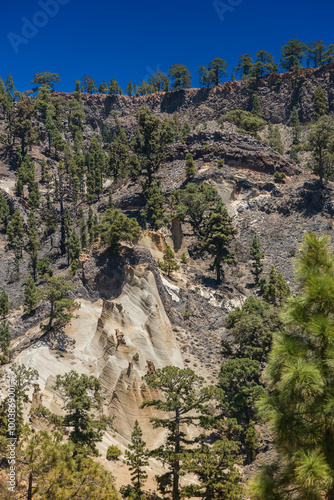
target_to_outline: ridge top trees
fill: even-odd
[[[222,58],[216,58],[209,62],[208,67],[200,66],[198,73],[200,78],[200,82],[201,86],[210,87],[211,84],[215,86],[220,85],[221,81],[227,74],[226,68],[227,64]]]
[[[302,68],[302,62],[305,56],[306,45],[302,42],[297,39],[291,39],[281,48],[281,60],[280,65],[283,70],[289,71],[293,71]]]
[[[51,91],[54,91],[54,86],[61,81],[61,80],[58,73],[44,72],[40,73],[35,74],[33,79],[30,84],[36,84],[41,86],[45,86],[49,87]],[[33,90],[36,91],[41,87],[38,87]]]
[[[248,54],[244,54],[238,57],[238,65],[233,69],[236,73],[244,78],[248,76],[253,66],[253,61],[250,55]]]
[[[188,68],[184,65],[180,64],[173,64],[170,68],[168,72],[168,76],[172,82],[172,88],[175,90],[185,89],[190,87],[191,83],[191,78],[192,76],[189,72]]]

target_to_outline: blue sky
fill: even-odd
[[[333,28],[334,3],[330,0],[316,2],[308,0],[282,0],[273,2],[265,0],[170,0],[163,2],[148,0],[133,1],[129,0],[96,1],[78,0],[17,0],[4,3],[1,8],[0,31],[0,74],[4,80],[10,71],[19,90],[31,88],[30,83],[35,73],[45,71],[58,72],[62,80],[56,90],[70,91],[74,89],[73,80],[90,73],[98,82],[116,77],[123,89],[129,80],[139,83],[158,69],[166,72],[171,64],[178,63],[187,65],[193,75],[193,86],[198,86],[197,72],[199,65],[205,65],[216,56],[227,60],[229,75],[239,56],[246,52],[252,55],[260,49],[267,50],[279,60],[280,48],[291,38],[297,38],[305,42],[321,39],[327,44],[334,43]]]

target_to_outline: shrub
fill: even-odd
[[[187,257],[185,253],[183,252],[181,256],[181,261],[183,264],[187,264]]]
[[[255,134],[261,130],[265,127],[266,123],[263,119],[247,111],[241,110],[237,110],[229,111],[226,115],[226,120],[236,125],[240,130],[251,134]]]
[[[190,317],[190,313],[187,307],[186,306],[184,313],[184,319],[189,319]]]
[[[286,174],[283,172],[275,172],[274,174],[274,178],[275,182],[279,183],[283,183],[285,182],[284,179],[286,178]]]
[[[117,447],[113,445],[108,447],[106,456],[107,460],[117,460],[121,454],[121,452],[118,447]]]

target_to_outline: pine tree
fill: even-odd
[[[8,315],[9,311],[9,298],[4,288],[0,296],[0,316],[2,316],[4,318]]]
[[[334,58],[334,44],[329,44],[328,48],[327,49],[323,55],[323,64],[328,64],[332,62]]]
[[[321,117],[315,125],[312,126],[308,139],[308,147],[312,153],[313,169],[314,173],[319,175],[321,185],[323,185],[323,181],[327,179],[331,174],[333,169],[332,162],[332,154],[334,143],[334,121],[328,117]]]
[[[99,228],[102,244],[107,244],[112,252],[118,252],[120,241],[126,241],[131,242],[140,238],[140,228],[138,222],[133,218],[129,218],[117,209],[108,208],[103,215]]]
[[[222,79],[227,76],[227,72],[226,70],[227,64],[223,59],[219,58],[216,58],[209,62],[208,66],[208,70],[210,75],[210,79],[213,85],[216,86],[220,84]]]
[[[5,92],[5,85],[2,78],[1,77],[0,75],[0,98],[2,97]]]
[[[281,60],[280,65],[283,70],[289,71],[293,71],[302,68],[302,62],[304,58],[305,54],[306,46],[305,44],[296,39],[290,39],[287,44],[282,47],[281,52]]]
[[[308,43],[307,46],[306,51],[307,63],[307,67],[309,67],[310,63],[313,63],[313,67],[317,67],[322,66],[323,62],[324,55],[326,51],[326,46],[325,46],[323,41],[322,40],[318,40],[318,41]]]
[[[21,214],[20,210],[16,210],[13,215],[7,227],[7,234],[12,245],[15,236],[19,238],[20,241],[23,241],[24,235],[24,231],[23,218]]]
[[[239,449],[238,444],[228,439],[224,436],[215,442],[211,448],[205,441],[204,435],[199,446],[193,450],[191,455],[185,457],[184,463],[184,467],[188,473],[195,474],[199,480],[183,488],[183,495],[186,497],[199,497],[205,500],[238,500],[242,497],[243,491],[241,475],[236,466],[241,463],[239,455]]]
[[[134,485],[137,495],[141,495],[141,488],[148,476],[146,472],[143,468],[148,465],[147,457],[149,456],[149,452],[146,448],[146,444],[142,438],[142,431],[137,420],[136,419],[133,431],[131,435],[131,443],[128,448],[125,452],[126,459],[125,460],[131,472],[131,479]]]
[[[80,241],[79,237],[76,232],[74,228],[68,241],[68,252],[69,262],[77,261],[79,258],[81,250]]]
[[[127,85],[126,87],[126,91],[128,95],[129,96],[131,97],[133,92],[133,88],[131,80]]]
[[[86,250],[88,247],[87,232],[86,223],[84,219],[83,218],[80,222],[80,230],[81,248],[82,250]]]
[[[7,354],[8,355],[11,337],[11,335],[8,322],[5,319],[0,325],[0,345],[2,352],[5,357],[4,362],[7,358]],[[0,363],[1,365],[1,360]]]
[[[259,239],[257,235],[254,235],[250,251],[251,258],[253,262],[252,265],[253,269],[251,269],[251,273],[254,275],[255,285],[255,286],[259,286],[260,278],[261,273],[262,275],[263,267],[263,259],[265,255],[263,251],[261,249],[262,246]]]
[[[268,283],[266,283],[265,277],[260,280],[261,289],[261,293],[267,302],[273,305],[281,305],[290,295],[290,288],[286,282],[281,272],[277,272],[273,265],[271,268]]]
[[[176,190],[172,194],[173,199],[172,202],[175,207],[177,216],[182,222],[186,222],[190,224],[196,237],[199,239],[203,238],[204,234],[205,225],[211,213],[215,211],[221,199],[216,189],[212,186],[205,184],[199,186],[194,183],[188,183],[185,189]]]
[[[271,123],[269,123],[268,129],[269,141],[269,146],[278,152],[282,155],[284,154],[284,148],[281,137],[280,132],[280,131],[277,125],[274,128]]]
[[[254,75],[257,77],[261,77],[265,74],[267,73],[271,73],[275,71],[279,71],[277,66],[274,62],[274,58],[271,54],[266,51],[262,50],[259,50],[255,55],[255,61],[254,65],[252,69],[254,71]]]
[[[334,469],[333,449],[334,437],[333,408],[334,381],[332,366],[334,347],[332,339],[334,307],[334,257],[328,246],[329,236],[317,236],[311,232],[305,236],[297,264],[296,276],[299,292],[288,301],[283,311],[282,318],[286,325],[286,331],[274,336],[274,341],[265,376],[268,392],[259,402],[260,411],[264,419],[269,421],[278,457],[274,463],[263,467],[255,482],[251,486],[252,500],[271,500],[291,497],[291,491],[297,498],[330,500],[334,498],[334,487],[333,483]]]
[[[109,95],[118,94],[120,90],[119,84],[115,78],[114,78],[110,81],[108,91],[109,89]]]
[[[299,116],[297,109],[294,106],[290,114],[289,125],[294,128],[293,129],[293,144],[296,145],[299,143],[300,137],[300,128],[301,130]]]
[[[208,251],[214,258],[212,268],[216,270],[217,284],[221,284],[222,264],[225,263],[232,264],[236,262],[234,252],[229,251],[228,248],[235,236],[237,232],[232,224],[232,220],[223,204],[220,202],[216,209],[209,217],[205,224],[204,231],[204,235],[199,244],[201,252]]]
[[[99,454],[96,444],[102,440],[104,431],[111,428],[111,418],[103,415],[96,416],[93,412],[101,413],[103,400],[102,389],[101,384],[96,377],[83,374],[80,375],[76,372],[72,370],[62,375],[57,375],[55,384],[52,389],[58,390],[62,396],[63,406],[63,416],[60,417],[41,405],[34,409],[34,414],[53,425],[57,429],[67,429],[70,442],[74,444],[74,457],[81,454],[81,458],[89,456],[98,456]]]
[[[69,278],[62,276],[53,276],[51,277],[46,277],[47,285],[43,291],[41,296],[50,304],[49,320],[47,324],[41,325],[41,329],[48,331],[62,327],[71,320],[72,316],[73,316],[72,311],[80,307],[78,303],[76,303],[74,299],[70,297],[70,293],[75,289]]]
[[[16,90],[14,84],[13,79],[11,73],[8,73],[8,75],[6,81],[6,91],[12,94],[13,97],[14,95]]]
[[[63,441],[63,434],[59,432],[51,434],[44,430],[30,433],[25,432],[25,436],[18,443],[17,451],[16,472],[22,483],[20,495],[28,500],[37,498],[70,500],[78,496],[83,499],[106,500],[116,500],[120,498],[114,484],[113,476],[100,464],[89,457],[75,454],[75,445],[70,441]],[[5,491],[0,490],[0,494],[4,500],[6,496],[8,484]]]
[[[108,89],[108,87],[105,81],[103,81],[103,82],[99,84],[98,88],[98,92],[102,94],[105,94]]]
[[[154,182],[148,191],[146,210],[148,218],[151,222],[153,227],[157,230],[162,224],[162,219],[164,212],[164,197],[162,189],[160,185]]]
[[[154,178],[161,164],[165,157],[165,147],[167,140],[166,134],[161,122],[157,117],[153,115],[147,107],[142,107],[136,115],[138,125],[133,142],[133,149],[139,160],[139,175],[143,178],[143,182],[142,182],[144,194],[145,194],[155,180]]]
[[[41,244],[39,234],[37,227],[37,222],[34,211],[30,210],[28,218],[28,225],[29,231],[28,235],[29,239],[27,248],[30,255],[31,260],[31,264],[33,275],[33,280],[36,281],[36,274],[38,259],[38,252],[41,248]]]
[[[190,440],[186,438],[183,428],[184,424],[198,425],[201,417],[208,411],[208,402],[221,392],[212,386],[204,387],[204,380],[196,375],[192,370],[169,366],[158,370],[145,378],[148,385],[161,391],[163,397],[148,401],[144,401],[142,407],[152,406],[157,410],[168,413],[165,418],[159,417],[150,418],[154,428],[165,428],[168,434],[165,443],[151,453],[168,466],[168,471],[157,478],[160,490],[164,493],[171,492],[171,500],[180,500],[181,496],[180,487],[180,476],[183,475],[182,464],[187,452],[192,453],[189,449]]]
[[[313,97],[313,106],[314,116],[317,120],[318,119],[322,116],[326,115],[328,110],[328,102],[326,98],[325,97],[324,92],[321,86],[318,86],[315,91]]]
[[[241,451],[246,457],[248,463],[252,462],[255,458],[258,447],[257,433],[253,426],[259,422],[255,407],[256,399],[263,390],[263,383],[260,375],[266,362],[268,354],[272,344],[272,336],[274,332],[283,331],[283,325],[278,317],[277,310],[266,302],[250,295],[246,300],[241,308],[236,308],[226,317],[226,326],[229,332],[229,340],[222,340],[222,353],[225,360],[221,367],[219,379],[220,387],[224,390],[225,396],[223,402],[223,417],[228,418],[233,428],[235,422],[239,429],[237,435],[240,443]]]
[[[87,224],[89,237],[89,246],[91,246],[94,242],[94,222],[93,211],[91,207],[89,207],[88,218]]]
[[[163,271],[167,272],[167,275],[170,276],[170,273],[179,269],[180,267],[175,260],[174,252],[172,250],[169,246],[167,246],[163,253],[163,262],[159,262],[159,266]]]
[[[0,223],[2,223],[4,232],[8,232],[7,231],[8,224],[10,220],[10,211],[8,203],[4,196],[0,193]]]
[[[50,267],[50,261],[48,257],[46,256],[45,256],[38,262],[37,266],[37,270],[40,276],[41,275],[43,277],[46,275],[50,276],[50,278],[53,274],[52,268],[51,270]]]
[[[191,153],[187,153],[186,156],[186,168],[185,166],[187,176],[189,179],[195,176],[196,173],[195,166],[192,154]]]
[[[257,92],[255,92],[253,96],[251,108],[251,113],[259,117],[263,116],[262,115],[262,110],[259,98]]]
[[[241,56],[239,56],[238,61],[238,65],[234,69],[237,74],[243,77],[247,77],[249,74],[253,66],[253,61],[250,55],[248,54],[244,54]]]
[[[25,307],[25,311],[27,314],[31,314],[31,313],[36,307],[38,303],[38,295],[37,288],[32,277],[33,276],[29,276],[26,282],[24,293],[25,297],[25,302],[24,300]]]
[[[187,136],[191,131],[190,125],[189,124],[187,120],[184,124],[182,131],[182,136]]]
[[[189,72],[188,68],[184,65],[179,64],[175,64],[170,67],[170,68],[168,72],[168,76],[172,82],[172,88],[176,90],[182,89],[189,88],[191,84],[191,79],[192,75]]]

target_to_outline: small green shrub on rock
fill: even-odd
[[[121,454],[121,452],[119,448],[113,445],[108,447],[106,456],[107,460],[117,460]]]

